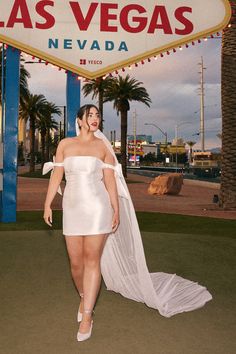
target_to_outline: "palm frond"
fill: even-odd
[[[149,95],[147,92],[146,88],[142,86],[143,83],[136,80],[137,79],[131,78],[129,74],[124,78],[120,75],[116,78],[114,78],[112,83],[109,88],[109,90],[105,91],[104,96],[104,102],[113,102],[113,106],[118,112],[122,109],[130,110],[130,106],[129,102],[135,101],[143,103],[149,107],[150,107],[151,100]]]

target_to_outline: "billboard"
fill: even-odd
[[[231,16],[231,9],[228,0],[163,0],[159,1],[153,0],[148,1],[126,0],[86,1],[88,0],[74,1],[62,0],[58,1],[44,0],[0,0],[0,40],[36,57],[40,58],[53,64],[76,73],[87,78],[93,78],[101,76],[120,68],[127,66],[181,45],[190,42],[221,30],[228,24]]]

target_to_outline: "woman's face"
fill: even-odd
[[[99,127],[100,121],[100,117],[99,113],[96,108],[92,107],[89,112],[86,122],[86,112],[84,115],[82,119],[83,120],[78,119],[79,125],[84,128],[84,129],[88,131],[88,130],[92,132],[96,131]],[[88,126],[89,124],[89,128]]]

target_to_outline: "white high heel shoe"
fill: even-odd
[[[83,321],[82,320],[83,313],[79,311],[81,310],[79,308],[77,316],[77,321],[79,322]],[[84,294],[82,293],[80,294],[81,300],[83,298]]]
[[[92,319],[90,327],[89,332],[85,333],[82,333],[78,331],[77,336],[77,341],[84,341],[90,338],[92,333],[93,321]],[[84,310],[84,314],[85,313],[89,314],[93,312],[92,310]]]

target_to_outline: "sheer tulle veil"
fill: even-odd
[[[106,243],[103,253],[101,263],[102,276],[107,289],[118,293],[127,298],[144,303],[148,306],[158,310],[160,314],[166,317],[170,317],[178,313],[189,311],[202,307],[208,301],[212,299],[211,295],[205,287],[176,275],[161,272],[149,273],[146,262],[141,235],[134,208],[122,171],[121,165],[118,161],[111,145],[109,141],[99,129],[93,134],[102,140],[115,158],[115,175],[117,186],[119,201],[120,223],[118,228],[115,233],[110,234]],[[76,134],[79,136],[80,132],[76,118],[75,124],[76,128]]]

